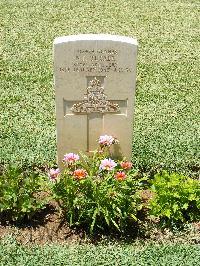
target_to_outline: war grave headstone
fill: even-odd
[[[87,153],[94,151],[97,147],[97,141],[100,135],[112,135],[120,141],[118,147],[113,150],[114,157],[123,154],[127,159],[131,160],[132,147],[133,121],[136,75],[137,40],[132,38],[114,35],[94,34],[82,34],[60,37],[56,38],[54,42],[54,78],[56,97],[56,117],[57,139],[57,149],[58,163],[60,166],[65,153],[71,152],[77,153],[80,151]]]

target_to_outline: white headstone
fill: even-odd
[[[86,152],[91,152],[97,148],[98,143],[97,141],[100,135],[111,135],[115,137],[119,140],[119,147],[113,151],[113,155],[117,155],[121,152],[127,159],[131,160],[132,146],[132,141],[133,119],[135,91],[136,75],[137,40],[132,38],[121,36],[97,34],[84,34],[82,35],[76,35],[60,37],[56,38],[54,42],[54,70],[56,97],[57,142],[58,162],[60,166],[65,153],[71,152],[78,153],[79,151]]]

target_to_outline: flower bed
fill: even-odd
[[[37,173],[29,171],[23,171],[16,167],[8,167],[0,176],[0,206],[1,222],[3,217],[8,217],[8,221],[15,221],[23,223],[23,221],[28,219],[30,221],[35,214],[39,213],[53,202],[59,217],[60,221],[65,221],[71,228],[75,226],[81,228],[86,228],[87,232],[93,233],[99,230],[115,230],[121,233],[127,232],[127,228],[134,230],[143,223],[154,220],[165,226],[172,226],[175,224],[181,224],[189,222],[198,222],[200,217],[200,181],[175,173],[159,172],[152,179],[136,170],[131,162],[125,159],[121,160],[114,160],[111,156],[110,149],[112,145],[118,144],[118,140],[111,136],[106,135],[99,137],[97,150],[93,152],[92,156],[87,156],[81,153],[80,154],[66,153],[63,159],[63,170],[51,168],[48,172],[48,176],[43,173]]]

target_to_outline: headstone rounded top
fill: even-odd
[[[136,38],[132,38],[130,37],[117,35],[105,34],[77,34],[79,35],[75,35],[63,36],[55,38],[54,43],[55,44],[59,44],[68,42],[81,41],[115,41],[125,43],[129,43],[134,45],[138,45],[137,40]]]

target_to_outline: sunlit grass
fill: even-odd
[[[200,260],[200,249],[198,245],[180,244],[145,244],[141,242],[130,244],[123,244],[111,243],[95,245],[89,244],[78,245],[76,244],[59,245],[59,244],[40,246],[33,245],[28,247],[17,244],[15,240],[9,237],[0,242],[0,265],[6,265],[10,266],[17,265],[24,266],[22,265],[30,266],[35,265],[39,266],[50,265],[74,265],[82,266],[111,265],[131,265],[135,266],[142,265],[147,265],[178,266],[182,265],[187,266],[198,265],[198,261]]]
[[[197,171],[197,167],[200,163],[199,156],[200,145],[199,138],[200,97],[199,90],[199,38],[198,1],[167,1],[121,0],[117,1],[83,0],[60,1],[48,0],[39,1],[23,0],[2,0],[0,4],[1,23],[3,35],[1,40],[2,52],[2,84],[0,89],[1,105],[1,146],[0,159],[1,163],[14,162],[22,162],[27,165],[38,164],[36,165],[54,164],[56,160],[55,106],[53,79],[52,44],[55,37],[65,35],[84,33],[109,33],[137,37],[139,44],[136,101],[133,142],[133,160],[136,165],[150,168],[160,165],[169,169],[185,170],[190,173]]]

